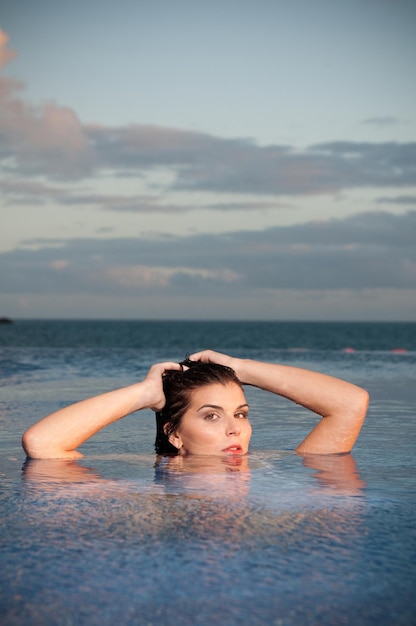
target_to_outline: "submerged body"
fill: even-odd
[[[316,372],[293,367],[238,358],[208,350],[191,355],[183,364],[171,362],[158,363],[152,366],[143,381],[114,391],[87,399],[53,413],[29,428],[24,434],[22,443],[27,455],[32,458],[79,458],[83,455],[76,448],[101,429],[131,413],[144,409],[153,409],[159,417],[157,442],[163,440],[158,452],[183,455],[214,456],[247,454],[251,433],[251,427],[248,418],[248,407],[242,385],[251,385],[286,398],[318,414],[322,418],[296,449],[300,454],[329,454],[349,452],[355,443],[366,415],[369,397],[366,391],[348,382]],[[166,384],[171,373],[170,392]],[[181,394],[177,393],[176,387],[181,387]],[[201,376],[193,376],[197,370]]]

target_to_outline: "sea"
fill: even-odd
[[[344,626],[411,626],[416,623],[416,323],[364,322],[18,320],[0,326],[0,622],[1,626],[138,625]],[[25,458],[20,439],[27,427],[51,412],[76,401],[141,380],[153,362],[182,359],[189,353],[208,348],[239,357],[290,365],[327,373],[353,382],[369,390],[371,401],[365,424],[351,454],[301,457],[293,450],[318,420],[311,412],[271,393],[246,387],[253,433],[249,455],[240,463],[214,459],[185,461],[157,458],[154,453],[154,414],[149,410],[132,414],[102,430],[79,448],[85,457],[76,461],[34,461]]]

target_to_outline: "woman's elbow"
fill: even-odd
[[[360,395],[357,403],[357,407],[358,415],[361,416],[362,421],[364,421],[367,414],[368,408],[369,403],[370,405],[370,395],[366,389],[360,389]]]
[[[356,420],[362,424],[364,422],[367,412],[369,406],[370,398],[368,391],[362,388],[357,388],[357,392],[353,408],[354,413]]]
[[[29,458],[36,459],[42,459],[51,458],[50,450],[47,444],[42,437],[37,434],[35,429],[31,427],[22,435],[22,446],[26,454]]]
[[[57,448],[57,446],[38,434],[32,426],[22,435],[22,446],[27,456],[33,459],[75,459],[82,458],[82,454],[75,450],[68,451]]]
[[[22,436],[22,447],[26,454],[30,458],[40,458],[36,453],[37,448],[39,448],[39,442],[36,436],[30,427]]]

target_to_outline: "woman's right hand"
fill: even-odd
[[[168,370],[181,370],[181,366],[179,363],[171,362],[163,362],[152,365],[142,383],[144,389],[146,394],[146,406],[154,411],[160,411],[165,405],[166,401],[163,389],[163,374]]]

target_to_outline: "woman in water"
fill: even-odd
[[[236,358],[213,351],[207,350],[192,355],[182,363],[166,362],[153,365],[143,380],[130,386],[87,399],[54,412],[29,428],[23,435],[22,445],[28,457],[40,459],[75,459],[83,456],[76,448],[103,428],[127,415],[142,409],[151,409],[156,412],[157,430],[155,447],[157,454],[213,456],[241,456],[247,454],[251,435],[251,428],[243,385],[251,385],[284,397],[315,412],[323,417],[296,449],[301,454],[332,454],[349,452],[355,443],[366,415],[369,397],[365,390],[345,381],[319,373],[293,367]]]

